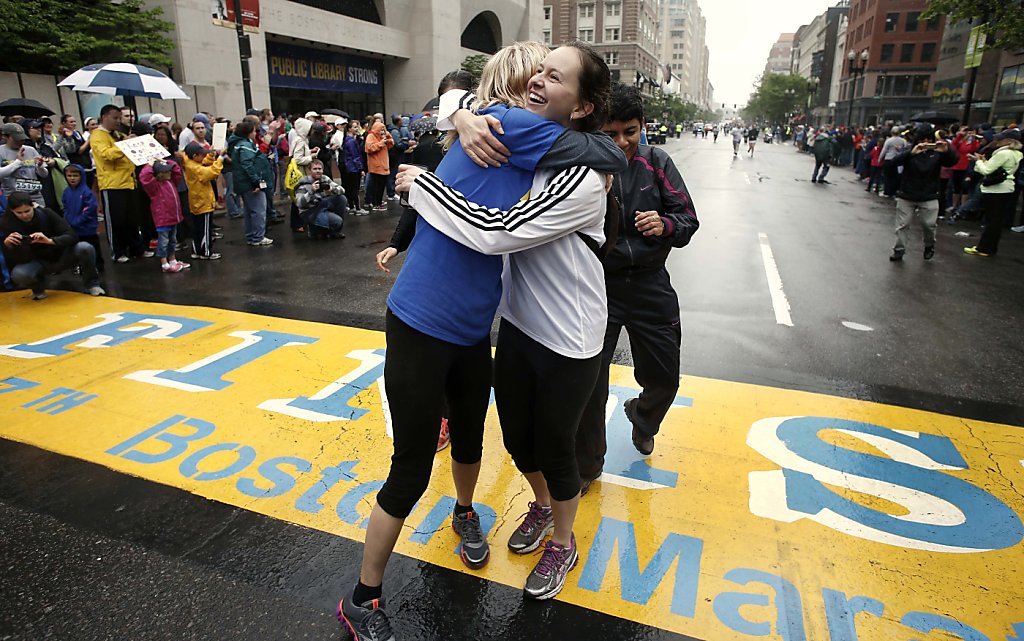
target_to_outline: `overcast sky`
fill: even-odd
[[[744,104],[753,90],[752,84],[763,71],[772,45],[784,31],[795,33],[800,26],[808,23],[830,6],[834,6],[837,0],[785,0],[781,2],[765,2],[761,0],[697,0],[707,21],[706,40],[710,52],[709,79],[714,88],[714,98],[717,108],[724,102],[731,107],[733,103]]]

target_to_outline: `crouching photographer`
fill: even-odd
[[[296,203],[302,220],[311,238],[346,238],[342,232],[348,204],[342,187],[323,174],[324,167],[321,161],[315,159],[309,166],[309,175],[301,179],[296,188]]]

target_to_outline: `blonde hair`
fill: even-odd
[[[505,104],[522,108],[526,108],[528,83],[550,51],[544,44],[536,41],[513,42],[501,49],[490,58],[484,67],[478,87],[473,111],[477,113],[485,108],[498,104]],[[445,136],[444,149],[448,149],[457,137],[457,132],[453,129]]]
[[[501,103],[522,108],[526,106],[528,82],[550,51],[545,45],[536,41],[527,41],[514,43],[499,50],[486,64],[482,72],[477,94],[476,111]]]

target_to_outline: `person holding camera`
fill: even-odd
[[[1012,220],[1014,208],[1016,204],[1016,176],[1023,156],[1022,152],[1021,131],[1009,128],[994,137],[993,143],[986,148],[987,153],[984,157],[980,153],[970,156],[975,162],[974,170],[981,178],[981,193],[982,205],[985,215],[985,226],[978,245],[964,248],[966,254],[985,257],[997,254],[1005,219]]]
[[[900,181],[896,201],[896,242],[889,260],[895,262],[902,261],[907,242],[907,230],[915,213],[919,215],[924,237],[923,259],[930,260],[934,256],[940,192],[940,176],[942,167],[953,167],[959,159],[957,151],[945,140],[935,141],[935,129],[929,124],[920,124],[913,130],[913,145],[892,159],[894,166],[904,168]]]
[[[342,239],[346,237],[342,232],[348,204],[342,187],[324,174],[324,164],[317,158],[309,164],[309,175],[301,179],[296,188],[296,203],[302,220],[311,238],[324,237]]]

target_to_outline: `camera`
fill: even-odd
[[[327,176],[322,176],[318,182],[317,189],[322,191],[330,189],[330,180]]]

